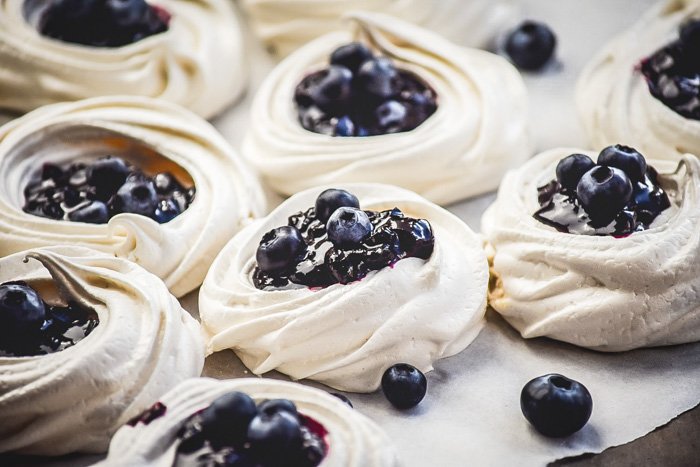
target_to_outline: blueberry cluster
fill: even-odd
[[[99,322],[95,312],[71,302],[68,306],[53,306],[44,302],[37,292],[25,282],[17,281],[0,284],[0,356],[22,357],[40,355],[57,352],[73,345],[91,333]]]
[[[41,170],[27,186],[24,192],[25,200],[24,211],[37,216],[60,220],[98,224],[107,223],[112,216],[122,213],[132,213],[149,217],[160,223],[167,223],[183,212],[194,201],[195,187],[186,189],[168,172],[159,173],[151,178],[122,159],[117,157],[107,156],[88,164],[77,162],[61,166],[45,162]]]
[[[354,42],[335,49],[330,58],[330,66],[306,76],[296,88],[295,96],[300,124],[306,129],[317,133],[335,136],[369,136],[410,131],[425,121],[437,108],[437,100],[435,92],[414,74],[397,68],[389,58],[376,56],[363,44]]]
[[[392,265],[403,258],[412,257],[427,259],[431,256],[434,246],[433,229],[427,220],[407,217],[397,208],[380,212],[361,210],[358,199],[346,190],[329,189],[321,193],[317,199],[314,207],[289,217],[288,224],[270,231],[263,236],[256,254],[257,265],[253,275],[254,285],[260,289],[287,287],[292,283],[310,287],[325,287],[338,283],[345,284],[360,280],[370,272]]]
[[[152,7],[143,0],[52,0],[42,13],[37,24],[38,31],[43,35],[66,42],[97,47],[118,47],[134,43],[144,38],[167,31],[170,15],[160,7]]]
[[[700,49],[700,20],[691,20],[680,27],[678,39],[663,47],[642,61],[640,68],[642,73],[645,77],[651,94],[667,106],[686,118],[700,120],[700,62],[696,59]]]
[[[625,236],[635,232],[648,229],[659,214],[670,206],[669,198],[658,182],[658,175],[652,167],[648,166],[644,157],[633,148],[621,145],[614,145],[601,150],[596,164],[588,156],[581,154],[572,154],[559,161],[556,170],[556,180],[538,188],[540,209],[533,215],[536,219],[562,232],[582,234]]]
[[[325,440],[327,433],[324,427],[314,420],[299,413],[294,403],[285,399],[266,400],[257,405],[253,399],[243,392],[232,392],[220,396],[208,407],[190,417],[178,433],[179,440],[178,454],[182,456],[195,456],[199,465],[251,467],[314,467],[320,464],[328,452],[328,446]]]

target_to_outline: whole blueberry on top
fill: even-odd
[[[633,194],[633,186],[628,176],[618,168],[598,165],[584,174],[578,184],[576,191],[579,201],[593,223],[600,225],[609,224],[630,200]]]
[[[543,67],[551,58],[554,52],[556,45],[556,37],[550,28],[544,23],[529,20],[522,23],[510,33],[505,44],[505,50],[513,63],[520,69],[531,71],[537,70]]]
[[[587,422],[591,416],[593,404],[592,398],[587,388],[580,383],[559,374],[549,374],[535,378],[527,383],[522,390],[520,399],[521,409],[526,419],[542,434],[549,437],[563,437],[568,436],[580,430]]]
[[[341,207],[350,207],[359,208],[360,204],[357,197],[345,190],[335,189],[326,189],[317,198],[315,204],[315,210],[316,216],[321,222],[326,223],[334,212],[337,209]]]
[[[326,228],[329,240],[337,247],[342,248],[349,248],[360,243],[372,233],[373,227],[368,215],[363,211],[357,208],[347,207],[341,207],[335,211],[328,221]]]
[[[324,70],[323,75],[309,90],[310,96],[314,103],[316,105],[323,110],[335,114],[341,114],[347,109],[352,95],[352,84],[353,76],[351,71],[345,67],[337,65],[333,65]]]
[[[423,399],[427,390],[427,380],[424,374],[412,365],[403,363],[394,365],[386,370],[382,377],[381,383],[382,391],[391,404],[400,409],[407,409],[417,406]]]
[[[560,160],[556,168],[556,177],[558,182],[565,190],[574,192],[581,178],[584,174],[595,166],[595,164],[589,156],[581,154],[572,154]]]
[[[95,200],[97,201],[92,201],[88,204],[68,213],[69,220],[76,222],[81,222],[95,224],[103,224],[108,222],[109,218],[109,211],[107,205],[103,202]]]
[[[617,144],[605,148],[601,151],[598,157],[598,164],[617,168],[625,172],[632,182],[643,182],[647,171],[647,165],[644,156],[635,149],[624,145]]]
[[[248,439],[251,451],[262,461],[271,465],[284,465],[285,460],[298,456],[302,448],[302,432],[300,422],[297,417],[285,411],[279,411],[269,415],[262,413],[253,418],[248,429]]]
[[[210,441],[218,446],[235,446],[243,443],[247,435],[249,425],[258,412],[255,402],[250,396],[241,392],[230,392],[218,397],[205,409],[201,413],[201,419],[202,429]]]
[[[388,100],[378,106],[375,112],[375,118],[378,126],[382,133],[386,134],[399,132],[403,130],[405,125],[405,120],[408,113],[407,107],[403,104],[395,100]]]
[[[391,60],[385,57],[377,57],[364,62],[358,71],[357,76],[357,81],[359,88],[369,95],[381,99],[388,99],[396,95],[400,87],[400,77],[398,71]]]
[[[147,180],[142,181],[138,180],[128,182],[121,186],[110,202],[110,206],[115,213],[130,213],[137,214],[149,217],[153,217],[158,203],[157,195],[153,183]]]
[[[278,412],[286,412],[295,416],[298,416],[297,408],[295,404],[291,401],[287,399],[273,399],[271,400],[267,400],[259,404],[258,409],[260,413],[267,415],[272,415]]]
[[[25,333],[38,331],[43,324],[46,317],[46,309],[44,303],[35,290],[27,285],[22,283],[5,283],[0,286],[0,336],[7,338],[19,338]]]
[[[367,60],[373,58],[373,55],[367,46],[359,42],[352,42],[338,48],[331,54],[330,61],[331,65],[338,65],[346,67],[353,73],[357,73],[361,65]]]
[[[115,193],[119,187],[123,185],[130,172],[130,169],[124,160],[118,157],[107,156],[107,157],[99,159],[94,162],[86,168],[87,183],[95,187],[101,192],[111,195]]]
[[[267,232],[262,238],[256,253],[256,259],[259,269],[267,272],[280,271],[284,271],[296,264],[297,260],[306,250],[306,244],[298,228],[291,226],[282,226]]]

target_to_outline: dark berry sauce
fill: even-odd
[[[38,329],[19,335],[4,335],[0,341],[0,356],[8,357],[23,357],[44,355],[61,351],[74,345],[86,337],[95,329],[99,322],[97,314],[92,310],[71,302],[66,306],[51,305],[44,302],[46,316],[42,326]],[[18,284],[24,286],[28,286],[25,282],[19,281],[3,283],[2,285]]]
[[[575,234],[624,237],[636,232],[647,230],[659,214],[671,205],[668,196],[658,183],[658,174],[652,167],[648,167],[644,182],[633,183],[634,189],[632,199],[617,215],[611,223],[604,225],[598,225],[590,220],[589,216],[582,207],[575,191],[563,189],[557,180],[553,180],[547,184],[538,188],[538,202],[541,207],[534,215],[535,219],[562,232]]]
[[[312,288],[323,288],[337,283],[346,284],[360,280],[371,271],[379,270],[392,265],[404,258],[412,257],[427,259],[431,256],[434,246],[434,237],[431,225],[427,220],[407,217],[397,208],[385,211],[364,211],[368,216],[373,227],[372,233],[360,243],[350,248],[341,248],[334,246],[328,238],[325,224],[316,218],[315,208],[311,207],[307,211],[297,213],[289,217],[288,224],[299,229],[307,246],[306,250],[293,269],[278,273],[266,272],[257,267],[253,274],[254,285],[259,289],[276,289],[285,288],[293,283]]]
[[[141,423],[145,425],[148,425],[155,420],[165,415],[167,411],[167,407],[161,402],[156,402],[155,404],[140,414],[136,416],[129,420],[126,424],[129,426],[134,427],[138,424]]]

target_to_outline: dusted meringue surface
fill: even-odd
[[[215,261],[200,291],[200,314],[208,339],[208,353],[231,348],[256,375],[277,370],[296,379],[310,378],[339,389],[356,392],[369,392],[378,389],[383,372],[395,363],[409,363],[424,371],[432,370],[432,361],[458,353],[471,343],[483,326],[488,275],[486,259],[479,238],[461,220],[439,207],[406,190],[380,184],[351,184],[334,187],[345,189],[357,196],[363,209],[382,210],[397,207],[410,217],[427,219],[434,229],[435,248],[429,260],[410,258],[400,260],[392,267],[373,272],[360,281],[345,285],[337,284],[318,290],[304,288],[274,291],[258,290],[252,283],[251,273],[255,265],[255,253],[263,233],[287,223],[288,216],[312,206],[323,188],[314,188],[293,196],[264,219],[244,229],[227,245]]]
[[[44,37],[25,18],[23,11],[24,0],[0,0],[0,107],[25,112],[47,104],[105,95],[127,94],[159,98],[180,104],[205,117],[212,117],[231,103],[244,89],[248,77],[243,61],[244,47],[238,18],[229,0],[155,0],[149,3],[165,8],[172,16],[168,31],[123,47],[113,48],[99,48],[67,43]]]
[[[95,310],[100,323],[85,339],[62,351],[36,357],[0,357],[0,452],[12,451],[41,455],[58,455],[74,452],[105,452],[113,433],[129,419],[151,405],[156,399],[183,380],[200,375],[204,362],[203,344],[199,325],[180,305],[159,279],[133,263],[84,248],[58,247],[22,252],[0,260],[0,281],[25,280],[31,285],[48,285],[54,281],[63,300],[71,300]]]
[[[634,69],[643,59],[678,37],[678,27],[687,19],[700,17],[700,2],[688,0],[672,0],[665,2],[660,2],[652,8],[632,27],[614,39],[587,65],[578,81],[575,94],[577,107],[591,146],[603,147],[623,140],[644,153],[653,154],[658,158],[675,159],[686,153],[700,155],[700,122],[684,117],[665,105],[651,94],[642,74]]]
[[[483,0],[372,0],[243,0],[242,4],[252,21],[255,30],[259,37],[279,55],[287,55],[305,43],[322,35],[340,29],[342,25],[342,17],[348,12],[358,10],[371,11],[388,14],[435,31],[460,44],[476,47],[487,46],[513,18],[515,9],[511,0],[492,1]]]
[[[300,413],[314,419],[327,429],[330,449],[327,456],[320,465],[324,467],[389,467],[398,465],[395,453],[388,438],[381,429],[366,417],[339,400],[323,391],[295,383],[268,379],[248,378],[221,381],[207,378],[196,378],[185,381],[159,399],[167,408],[165,415],[146,425],[139,423],[136,427],[124,426],[115,435],[111,443],[108,458],[97,466],[147,465],[157,467],[169,467],[174,465],[177,447],[176,434],[187,418],[196,412],[206,407],[218,397],[232,391],[241,391],[253,397],[258,403],[265,399],[289,399],[296,404]]]
[[[255,123],[244,140],[243,153],[257,168],[272,188],[287,195],[315,186],[337,183],[367,182],[390,183],[410,189],[437,203],[447,203],[493,190],[508,167],[520,165],[529,155],[531,146],[527,126],[527,105],[525,87],[517,71],[502,58],[486,52],[458,47],[434,33],[405,22],[380,14],[357,13],[351,16],[354,33],[340,32],[325,36],[308,44],[280,63],[264,81],[253,102],[251,120]],[[330,53],[337,47],[354,39],[365,41],[380,54],[390,57],[398,67],[414,72],[437,92],[438,110],[417,128],[409,132],[367,137],[332,137],[305,130],[299,123],[294,100],[295,87],[306,74],[327,64]]]
[[[237,231],[253,217],[264,212],[264,199],[255,177],[226,141],[205,121],[173,104],[152,99],[131,97],[104,97],[41,108],[0,128],[0,237],[0,256],[36,247],[64,244],[87,246],[131,260],[163,279],[173,294],[181,296],[199,286],[216,254]],[[22,212],[24,186],[31,173],[40,168],[43,161],[61,162],[85,155],[94,157],[109,154],[131,157],[137,152],[147,154],[140,162],[149,164],[149,152],[155,151],[190,175],[197,191],[194,201],[185,212],[167,224],[159,224],[150,218],[128,213],[115,216],[106,224],[99,225],[46,219]]]
[[[490,246],[492,277],[489,297],[491,305],[526,338],[546,336],[581,346],[603,351],[621,351],[641,347],[667,345],[700,340],[700,261],[697,257],[700,249],[700,161],[688,154],[674,161],[649,159],[648,163],[660,172],[660,180],[672,200],[672,207],[663,212],[647,230],[622,238],[561,233],[537,221],[532,215],[538,208],[537,187],[553,179],[557,162],[568,154],[583,153],[595,158],[595,153],[563,147],[540,154],[519,169],[506,176],[494,204],[486,212],[482,220],[482,231]],[[674,174],[681,160],[680,172]]]

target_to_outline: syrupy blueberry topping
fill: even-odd
[[[642,61],[639,67],[646,80],[650,92],[654,97],[679,114],[690,119],[700,120],[700,62],[697,58],[700,53],[700,20],[691,20],[680,27],[679,38],[666,45]]]
[[[241,392],[232,392],[223,395],[213,401],[211,405],[191,416],[179,431],[178,465],[207,466],[314,467],[320,464],[328,453],[327,430],[317,421],[298,412],[295,403],[285,399],[266,400],[257,405],[251,397]]]
[[[24,211],[31,214],[52,219],[97,224],[107,223],[111,217],[121,213],[132,213],[149,217],[160,223],[167,223],[183,212],[194,201],[195,187],[185,188],[171,173],[163,172],[151,177],[118,157],[107,156],[89,163],[75,162],[62,166],[46,162],[24,189],[25,200]]]
[[[647,164],[645,158],[633,148],[615,144],[602,150],[596,164],[587,155],[575,154],[567,156],[557,164],[556,179],[538,188],[538,200],[541,207],[534,215],[536,219],[565,233],[622,237],[648,229],[658,215],[670,206],[669,197],[659,184],[657,171]]]
[[[296,88],[295,96],[300,124],[307,130],[326,135],[346,137],[355,136],[371,136],[409,131],[416,128],[437,110],[437,97],[435,91],[413,73],[397,68],[389,58],[375,55],[364,44],[353,42],[337,49],[331,54],[329,66],[306,76]]]
[[[146,425],[148,425],[155,420],[165,415],[167,411],[167,407],[161,402],[156,402],[154,405],[147,409],[143,412],[129,420],[126,424],[129,426],[134,427],[140,423]]]
[[[24,281],[0,283],[0,356],[8,357],[23,357],[41,355],[57,352],[74,345],[92,332],[99,322],[97,315],[94,311],[70,302],[67,306],[55,306],[44,302],[37,292]]]
[[[151,6],[143,0],[51,0],[43,10],[37,22],[37,29],[42,35],[70,43],[96,47],[119,47],[134,43],[147,37],[167,31],[171,15],[161,7]]]
[[[276,228],[263,236],[256,254],[257,265],[253,273],[253,283],[259,290],[286,288],[294,284],[312,288],[325,287],[338,283],[345,284],[360,280],[370,272],[391,266],[403,258],[413,257],[427,259],[431,256],[434,246],[433,229],[427,220],[407,217],[397,208],[379,212],[359,209],[359,203],[355,196],[343,190],[330,189],[323,192],[317,199],[315,206],[289,217],[287,226]]]

